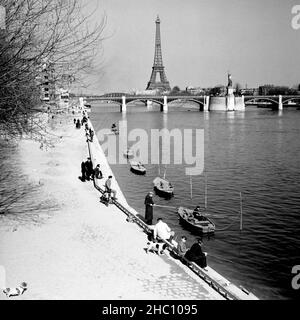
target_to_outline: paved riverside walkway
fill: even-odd
[[[73,117],[66,120],[58,121],[55,133],[62,136],[55,148],[41,151],[38,144],[30,141],[21,141],[19,150],[22,161],[22,170],[28,177],[28,181],[39,186],[39,190],[35,194],[35,200],[48,201],[55,205],[56,209],[51,211],[44,210],[32,219],[21,220],[8,217],[0,217],[0,263],[6,270],[6,287],[14,287],[24,281],[28,283],[28,289],[22,296],[10,299],[92,299],[110,300],[124,299],[141,300],[188,299],[223,299],[216,291],[211,288],[190,270],[167,255],[161,256],[152,253],[146,254],[144,250],[146,243],[146,236],[136,224],[126,222],[126,216],[114,206],[105,207],[99,200],[99,193],[90,182],[82,182],[77,178],[81,175],[80,168],[81,161],[86,159],[88,152],[84,129],[77,130],[73,124]],[[105,177],[110,174],[109,167],[105,168],[105,161],[103,153],[97,151],[96,161],[100,163]],[[119,191],[117,196],[120,200],[121,193],[116,183],[114,187]],[[7,299],[1,292],[0,299]]]

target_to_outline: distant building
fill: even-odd
[[[42,66],[41,77],[40,75],[41,100],[47,102],[54,102],[56,97],[55,77],[54,76],[54,65],[51,63],[44,63]]]
[[[126,96],[127,94],[128,93],[120,92],[115,92],[113,93],[107,93],[102,96],[105,97],[115,97]]]
[[[190,93],[191,94],[204,95],[205,93],[205,89],[204,89],[200,87],[195,87],[189,86],[187,87],[186,88],[186,92]]]
[[[274,87],[275,89],[274,85],[266,84],[268,85],[259,86],[259,95],[270,95],[271,91],[274,91]]]
[[[243,95],[259,95],[259,89],[257,88],[246,88],[244,89],[240,89],[240,94]]]
[[[160,90],[158,89],[155,89],[151,90],[140,90],[142,91],[137,90],[133,93],[136,95],[156,95],[160,93]]]
[[[259,94],[262,95],[296,95],[298,91],[297,90],[293,88],[289,88],[288,86],[279,86],[269,85],[259,86]]]

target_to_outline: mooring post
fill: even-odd
[[[162,97],[164,98],[164,103],[162,109],[163,112],[165,113],[169,112],[168,111],[167,96]]]
[[[125,112],[126,112],[126,106],[127,108],[126,103],[126,97],[124,96],[122,96],[122,102],[120,110],[122,113]]]
[[[278,106],[278,110],[283,110],[282,95],[279,95],[279,101]]]
[[[204,96],[204,109],[202,110],[206,111],[209,111],[209,108],[210,96]]]

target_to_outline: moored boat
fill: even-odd
[[[172,197],[174,194],[174,188],[171,183],[167,180],[160,177],[156,177],[153,181],[155,191],[158,193],[156,194],[167,197]]]
[[[214,222],[204,215],[200,216],[200,218],[195,218],[193,214],[193,210],[183,207],[179,207],[177,213],[178,211],[180,221],[184,224],[189,226],[190,227],[199,231],[204,234],[213,233],[214,233],[215,229],[215,225]]]
[[[138,174],[142,175],[146,173],[146,169],[143,164],[139,161],[130,161],[131,171],[137,174]]]

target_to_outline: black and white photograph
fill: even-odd
[[[132,318],[140,316],[201,316],[201,302],[206,309],[217,308],[212,301],[240,300],[293,301],[299,298],[300,284],[300,1],[291,0],[0,0],[0,303],[24,300],[98,300],[97,319]]]

